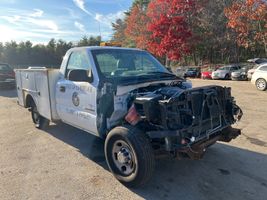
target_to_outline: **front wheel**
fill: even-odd
[[[49,125],[49,120],[40,115],[35,104],[36,103],[32,103],[31,110],[31,114],[33,123],[34,123],[36,128],[41,129],[46,129]]]
[[[256,81],[256,86],[258,90],[262,91],[266,90],[267,86],[266,80],[265,80],[261,78]]]
[[[131,126],[121,126],[115,128],[110,131],[106,139],[105,144],[105,154],[106,160],[110,170],[113,174],[120,182],[129,187],[134,187],[142,185],[146,183],[151,177],[153,173],[154,169],[154,153],[149,140],[143,132],[136,128]]]

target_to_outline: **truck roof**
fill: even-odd
[[[76,47],[72,48],[73,50],[84,49],[90,50],[105,49],[119,49],[128,50],[132,50],[145,51],[137,48],[129,48],[121,47],[101,46],[85,46],[83,47]]]

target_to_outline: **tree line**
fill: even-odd
[[[266,0],[134,0],[131,6],[123,19],[117,19],[116,22],[112,23],[113,31],[112,41],[120,44],[124,47],[135,47],[148,50],[163,62],[170,63],[174,65],[181,64],[187,65],[191,64],[200,65],[208,63],[220,63],[241,62],[251,58],[260,57],[267,57],[267,4]],[[44,66],[59,66],[66,51],[70,48],[77,46],[98,46],[101,42],[101,37],[85,36],[77,42],[67,42],[60,39],[59,40],[51,39],[46,45],[42,44],[33,45],[30,41],[22,42],[18,43],[14,41],[4,43],[0,43],[0,62],[5,62],[15,66],[19,65]]]
[[[73,47],[84,46],[99,46],[101,41],[101,37],[99,36],[96,37],[92,36],[89,37],[85,36],[77,42],[67,42],[63,40],[59,39],[60,40],[51,39],[46,45],[42,44],[38,44],[34,45],[31,41],[22,42],[18,43],[14,41],[4,43],[0,43],[0,63],[8,63],[12,66],[17,67],[40,66],[53,67],[59,67],[61,63],[62,59],[65,54],[67,50]]]
[[[199,64],[208,63],[220,63],[239,62],[256,57],[267,57],[267,2],[264,0],[171,0],[135,0],[126,15],[125,19],[118,19],[112,24],[114,32],[113,41],[120,42],[123,46],[132,47],[136,47],[148,50],[160,58],[164,58],[168,61]]]

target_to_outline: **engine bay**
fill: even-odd
[[[192,88],[181,81],[174,81],[169,83],[160,83],[150,84],[144,87],[138,87],[122,95],[117,95],[114,91],[110,90],[110,95],[103,98],[103,101],[108,102],[108,97],[113,105],[105,106],[111,109],[106,116],[106,125],[107,129],[111,129],[116,126],[127,123],[133,126],[137,126],[141,129],[146,132],[156,131],[152,137],[165,137],[159,133],[165,131],[173,132],[173,134],[182,138],[198,138],[200,139],[234,124],[236,120],[241,118],[242,114],[241,110],[235,103],[234,99],[231,95],[231,88],[216,86],[208,86],[196,88]]]

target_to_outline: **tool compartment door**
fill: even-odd
[[[15,70],[15,71],[16,87],[18,99],[18,104],[22,106],[24,106],[24,102],[22,88],[21,76],[21,72],[19,70]]]
[[[36,101],[38,111],[42,116],[50,120],[51,120],[51,109],[50,96],[48,82],[48,73],[47,69],[43,69],[45,70],[36,70],[34,73],[35,82],[36,90],[36,97],[37,103]]]

